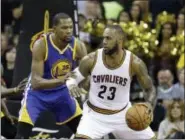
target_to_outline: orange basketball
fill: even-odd
[[[147,113],[147,107],[144,105],[140,104],[136,104],[134,105],[127,110],[126,117],[126,122],[129,127],[130,128],[136,131],[140,131],[146,129],[150,124],[152,120],[152,116],[151,115]]]

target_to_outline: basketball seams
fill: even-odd
[[[130,123],[130,124],[137,124],[140,125],[140,122],[138,121],[138,119],[133,116],[127,113],[126,113],[126,116],[130,117],[136,121],[136,123]],[[127,112],[129,111],[129,108]],[[128,121],[126,121],[129,124]],[[131,128],[131,129],[133,129]],[[126,117],[127,118],[127,117]],[[127,119],[126,120],[127,120]]]
[[[126,121],[128,126],[132,129],[136,131],[140,131],[145,129],[150,125],[151,121],[149,114],[146,111],[146,107],[144,106],[138,105],[134,105],[128,109],[126,115]]]
[[[126,115],[129,116],[135,120],[137,121],[138,124],[140,122],[133,116],[129,114]],[[134,122],[134,124],[135,124],[135,123]]]
[[[139,113],[137,107],[138,106],[134,106],[134,107],[136,110],[137,114],[138,114],[141,121],[142,122],[138,122],[141,123],[143,128],[144,128],[144,124],[143,123],[142,118]]]

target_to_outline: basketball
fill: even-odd
[[[140,104],[136,104],[134,105],[127,110],[126,117],[126,122],[129,128],[130,128],[136,131],[140,131],[146,129],[150,124],[152,120],[152,116],[151,115],[147,113],[148,108],[144,105]]]

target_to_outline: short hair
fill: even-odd
[[[71,18],[68,14],[64,13],[59,13],[55,15],[53,19],[53,26],[55,26],[59,23],[60,19],[64,19]]]
[[[125,34],[123,30],[120,25],[107,25],[106,28],[112,29],[116,30],[116,34],[117,32],[118,34],[123,36],[124,38]]]

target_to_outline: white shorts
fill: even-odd
[[[122,111],[118,113],[110,115],[101,114],[94,111],[88,106],[86,102],[85,102],[83,106],[83,115],[77,129],[77,136],[81,137],[80,136],[93,139],[99,139],[108,134],[112,132],[116,138],[125,139],[150,139],[154,137],[155,137],[155,135],[151,128],[149,127],[144,130],[140,131],[135,131],[129,128],[126,123],[125,118],[126,111],[127,111],[130,106],[131,108],[131,103],[128,104],[126,108]]]

